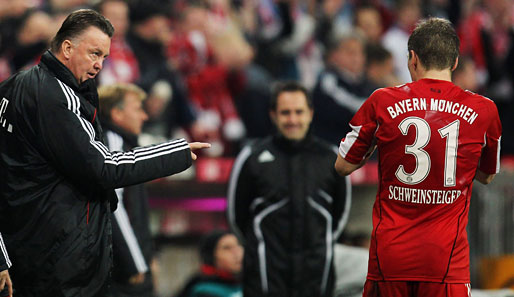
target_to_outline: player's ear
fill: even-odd
[[[417,67],[417,56],[413,50],[409,50],[408,57],[408,61],[409,65],[411,65],[413,69],[416,69]]]
[[[459,58],[457,57],[453,66],[451,70],[452,71],[453,71],[457,68],[458,64]]]

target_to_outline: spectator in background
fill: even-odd
[[[408,55],[407,43],[410,33],[414,28],[416,24],[421,17],[421,10],[419,0],[398,0],[395,4],[396,7],[395,12],[396,12],[394,25],[385,32],[382,40],[382,44],[386,49],[392,53],[394,60],[395,73],[401,83],[411,82],[411,78],[407,66]]]
[[[236,236],[232,233],[228,231],[215,230],[204,236],[200,245],[200,250],[201,264],[200,271],[189,280],[181,291],[175,297],[242,297],[242,291],[240,278],[241,276],[243,255],[244,251]]]
[[[335,39],[327,50],[326,55],[326,61],[327,67],[321,74],[313,92],[313,102],[315,111],[313,122],[313,132],[333,145],[337,145],[345,134],[341,131],[341,127],[346,127],[354,114],[366,99],[374,90],[374,86],[367,79],[365,73],[366,56],[365,51],[365,42],[358,33],[350,33]]]
[[[339,177],[332,166],[336,158],[335,147],[315,137],[309,132],[313,114],[312,103],[310,96],[304,87],[294,82],[279,84],[274,91],[270,105],[270,115],[277,129],[276,134],[251,144],[243,149],[238,156],[232,169],[228,192],[228,216],[231,227],[243,239],[245,250],[243,276],[243,296],[248,297],[260,296],[277,297],[313,297],[333,296],[335,278],[333,264],[333,252],[334,244],[343,228],[347,219],[350,207],[350,180]]]
[[[31,8],[26,10],[20,15],[10,16],[1,21],[0,32],[0,63],[0,80],[7,78],[11,74],[25,67],[33,66],[37,62],[44,51],[48,48],[50,40],[55,33],[53,22],[49,15],[42,11]]]
[[[511,0],[495,0],[478,3],[470,9],[469,15],[465,15],[460,24],[458,30],[459,36],[462,40],[461,53],[472,57],[478,71],[478,81],[486,97],[493,99],[498,106],[503,127],[510,127],[514,125],[513,115],[514,110],[514,6]],[[505,129],[502,138],[502,153],[514,154],[514,134],[512,129]]]
[[[381,44],[377,43],[378,44],[368,44],[366,47],[366,75],[370,82],[374,85],[373,88],[391,87],[392,86],[399,85],[400,83],[394,72],[394,63],[393,58],[390,52],[384,48]]]
[[[129,13],[129,6],[126,0],[102,0],[97,6],[97,10],[108,19],[111,21],[115,30],[111,44],[111,49],[109,58],[105,63],[102,71],[99,76],[99,85],[119,83],[137,83],[140,78],[139,64],[138,60],[126,39],[126,36],[130,26]]]
[[[477,72],[475,64],[471,58],[466,56],[459,57],[459,62],[457,67],[452,73],[452,82],[464,90],[468,90],[474,92],[478,92],[480,88],[478,82],[477,76]]]
[[[354,26],[356,31],[360,32],[365,38],[367,43],[375,44],[379,44],[381,40],[384,29],[382,19],[382,17],[378,8],[372,5],[368,4],[364,4],[359,6],[355,9]]]
[[[13,47],[13,51],[11,54],[11,60],[14,72],[28,66],[32,66],[38,62],[40,57],[48,47],[51,39],[55,33],[53,23],[51,17],[46,13],[42,11],[30,9],[24,13],[19,21],[19,26],[15,33],[15,38]]]
[[[167,52],[170,62],[180,71],[184,78],[189,91],[190,98],[198,113],[198,120],[205,133],[197,136],[199,141],[209,141],[212,145],[212,149],[208,152],[214,156],[235,154],[238,148],[235,144],[242,139],[245,134],[245,129],[233,101],[230,89],[237,89],[237,79],[231,79],[238,76],[238,71],[249,62],[250,57],[242,58],[238,55],[248,55],[242,47],[249,51],[249,46],[237,46],[228,42],[233,38],[226,37],[225,45],[235,47],[225,50],[227,54],[221,54],[219,38],[223,30],[222,20],[212,21],[223,16],[216,15],[202,2],[187,2],[179,13],[177,25],[171,41],[167,47]],[[213,47],[213,40],[217,40],[216,47]],[[217,33],[214,28],[219,28]],[[240,48],[240,54],[236,49]]]
[[[202,131],[196,120],[196,111],[189,99],[188,91],[179,75],[167,61],[165,54],[165,46],[170,41],[171,33],[169,25],[168,6],[166,2],[158,0],[145,1],[139,0],[132,3],[130,7],[130,17],[131,27],[127,36],[127,40],[138,61],[140,74],[137,84],[148,93],[148,97],[145,101],[145,109],[149,118],[143,128],[145,132],[167,138],[179,128],[187,129],[194,140]]]
[[[147,195],[143,184],[130,186],[116,189],[118,200],[118,207],[112,216],[113,237],[113,266],[111,286],[113,297],[133,296],[138,297],[149,297],[154,296],[151,267],[154,260],[153,243],[149,226],[149,211]],[[141,132],[144,121],[148,118],[142,107],[142,103],[146,96],[145,92],[134,84],[114,84],[101,86],[98,91],[100,104],[100,117],[104,130],[105,143],[111,151],[128,151],[138,146],[138,136]]]
[[[301,3],[295,1],[285,0],[274,1],[270,0],[257,1],[255,12],[257,14],[256,18],[257,26],[254,27],[255,31],[251,32],[246,32],[255,47],[256,54],[255,63],[261,66],[269,72],[274,79],[300,79],[301,75],[299,71],[297,58],[309,43],[314,35],[315,27],[314,19],[312,15],[313,11],[302,7]]]

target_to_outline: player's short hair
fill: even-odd
[[[146,94],[144,90],[137,86],[133,84],[123,83],[115,83],[117,84],[104,85],[99,87],[98,91],[100,107],[100,114],[101,118],[105,121],[110,121],[111,112],[114,108],[123,109],[124,107],[125,98],[126,94],[131,93],[135,94],[140,101],[142,101],[146,98]]]
[[[450,21],[440,18],[433,17],[420,21],[409,38],[408,43],[409,57],[411,50],[415,52],[426,69],[442,70],[453,67],[459,54],[460,41]]]
[[[70,40],[76,38],[91,26],[97,27],[99,29],[111,38],[114,33],[114,29],[109,20],[94,10],[90,9],[80,9],[73,12],[67,16],[60,28],[50,43],[50,48],[52,52],[57,53],[62,44],[66,40]]]
[[[294,92],[298,91],[303,93],[305,95],[308,107],[313,110],[313,105],[311,97],[309,92],[306,87],[295,81],[285,81],[283,82],[278,82],[273,85],[272,90],[272,94],[269,106],[270,110],[276,111],[278,98],[282,93],[287,92]]]

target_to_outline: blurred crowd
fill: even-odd
[[[337,145],[345,133],[352,115],[376,88],[411,82],[407,67],[407,40],[410,32],[421,17],[436,16],[447,18],[455,25],[461,40],[460,65],[454,73],[454,82],[463,88],[483,94],[496,102],[503,123],[502,154],[514,154],[514,131],[512,127],[514,107],[514,0],[218,0],[0,0],[0,81],[20,70],[35,64],[69,12],[79,8],[94,8],[106,16],[115,27],[110,53],[97,80],[99,85],[118,83],[135,83],[149,94],[143,105],[148,116],[143,131],[150,139],[183,136],[191,140],[212,142],[213,147],[205,152],[211,156],[234,156],[246,140],[268,135],[272,128],[268,115],[268,104],[271,84],[279,80],[299,80],[313,92],[314,106],[313,133]]]

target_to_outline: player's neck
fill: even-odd
[[[451,82],[451,72],[448,70],[428,70],[426,71],[425,71],[419,75],[418,79],[430,79],[443,80]]]

